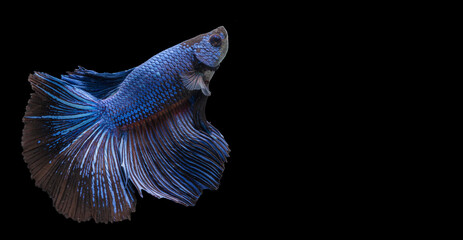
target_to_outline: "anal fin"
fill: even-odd
[[[127,176],[141,195],[142,190],[158,198],[165,198],[187,206],[194,205],[204,189],[210,189],[214,190],[218,188],[226,160],[229,151],[228,146],[223,137],[213,126],[209,124],[210,132],[195,128],[193,108],[188,101],[183,105],[176,107],[154,121],[135,126],[122,134],[120,148],[122,166]]]

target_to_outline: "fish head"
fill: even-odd
[[[210,67],[215,67],[219,66],[220,62],[224,59],[227,53],[228,49],[228,34],[226,30],[223,26],[221,26],[207,33],[199,35],[195,37],[184,42],[186,44],[192,47],[194,53],[197,59],[202,63]]]

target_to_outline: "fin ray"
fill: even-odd
[[[61,78],[69,84],[90,93],[94,96],[99,99],[103,99],[108,97],[114,93],[118,88],[119,86],[132,71],[134,68],[129,69],[124,71],[113,73],[99,73],[92,70],[88,70],[82,67],[80,67],[74,71],[67,74],[69,75],[63,75]]]
[[[205,82],[205,76],[203,73],[193,70],[194,71],[190,71],[185,74],[181,75],[181,78],[184,86],[189,90],[201,90],[204,95],[206,96],[210,96],[212,94],[211,93],[208,86]]]
[[[126,183],[126,178],[120,167],[121,158],[118,149],[120,139],[101,123],[98,99],[80,89],[66,85],[66,82],[43,73],[30,74],[29,80],[35,92],[31,96],[23,119],[24,125],[22,141],[24,159],[37,186],[41,188],[49,194],[57,211],[68,217],[78,221],[85,221],[93,218],[96,222],[111,222],[130,218],[131,212],[135,211],[136,200],[133,194],[132,186]]]
[[[229,151],[228,146],[223,138],[216,135],[214,129],[212,135],[200,129],[195,128],[193,118],[192,107],[188,101],[155,120],[156,122],[146,122],[142,125],[138,125],[128,130],[122,135],[121,150],[122,165],[128,177],[140,194],[144,191],[158,198],[165,198],[187,206],[194,205],[204,189],[217,189]],[[211,129],[214,128],[209,123]]]

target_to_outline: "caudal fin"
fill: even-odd
[[[35,93],[32,93],[23,119],[24,125],[22,141],[24,159],[37,186],[41,188],[49,194],[57,211],[68,217],[78,221],[85,221],[93,218],[96,222],[111,222],[130,218],[131,212],[135,211],[135,199],[134,194],[121,169],[121,159],[118,152],[119,140],[111,131],[106,128],[100,119],[100,112],[97,98],[79,88],[68,85],[66,81],[46,74],[37,72],[29,76],[29,80]]]

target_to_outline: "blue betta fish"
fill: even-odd
[[[22,141],[24,159],[37,186],[49,194],[57,211],[69,218],[79,221],[111,222],[129,219],[136,206],[135,190],[142,197],[142,190],[158,198],[165,198],[187,206],[194,206],[204,189],[217,190],[230,149],[221,133],[206,120],[205,111],[206,102],[211,93],[209,89],[211,78],[228,51],[228,34],[224,27],[220,27],[180,43],[159,53],[137,67],[116,73],[100,73],[80,67],[74,71],[58,78],[42,72],[36,72],[28,77],[33,90],[26,109]]]

